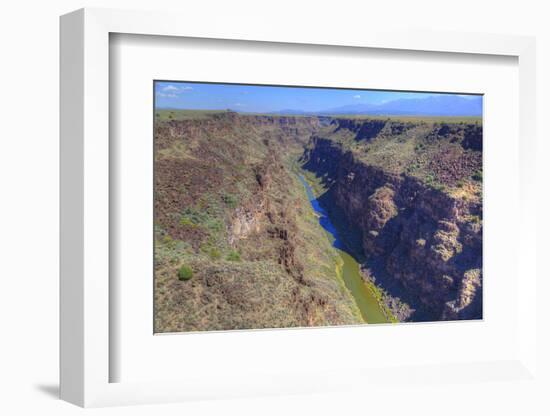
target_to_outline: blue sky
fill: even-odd
[[[155,81],[155,88],[156,108],[193,109],[230,109],[243,112],[275,112],[283,110],[294,110],[310,112],[323,111],[339,107],[353,105],[377,105],[396,100],[413,98],[417,99],[450,94],[416,93],[364,90],[290,87],[255,86],[232,84],[217,84]],[[465,98],[475,98],[470,96]]]

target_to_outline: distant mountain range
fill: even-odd
[[[422,116],[482,116],[482,96],[439,95],[423,98],[400,99],[378,104],[369,104],[361,103],[348,105],[327,109],[322,111],[310,112],[292,109],[287,109],[276,112],[279,114],[298,115],[318,114],[342,114],[365,115],[399,115]]]

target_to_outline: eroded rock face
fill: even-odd
[[[443,315],[445,319],[468,319],[468,317],[481,311],[482,305],[482,294],[481,290],[482,280],[482,276],[481,269],[470,269],[463,274],[458,290],[458,297],[455,299],[446,303]]]
[[[471,214],[481,212],[480,203],[453,197],[441,191],[428,186],[415,178],[404,175],[391,174],[378,167],[370,166],[357,160],[352,154],[330,140],[317,137],[304,156],[306,168],[323,177],[333,196],[332,201],[344,214],[346,220],[352,228],[359,229],[362,235],[362,250],[367,257],[380,259],[389,275],[396,280],[413,296],[419,299],[430,311],[432,319],[472,319],[481,318],[482,262],[482,225],[471,218]]]
[[[259,206],[251,209],[240,207],[236,209],[234,217],[231,222],[229,239],[231,244],[238,239],[245,239],[251,232],[260,232],[261,218],[263,215],[263,204],[259,204]]]

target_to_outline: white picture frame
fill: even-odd
[[[360,28],[328,35],[322,28],[305,32],[264,22],[236,25],[222,19],[211,25],[169,13],[126,11],[102,9],[82,9],[61,17],[61,296],[60,319],[61,398],[82,407],[163,402],[222,397],[238,397],[271,394],[318,392],[346,389],[360,378],[359,384],[397,374],[404,380],[436,380],[450,374],[466,382],[474,374],[484,374],[481,378],[519,380],[536,378],[536,280],[534,196],[535,142],[535,42],[533,38],[503,35],[398,31]],[[235,379],[233,374],[221,374],[218,380],[183,379],[179,381],[110,382],[110,365],[116,358],[110,349],[110,267],[109,251],[110,199],[109,116],[109,36],[114,33],[179,37],[236,40],[258,42],[397,50],[428,51],[440,53],[498,55],[518,58],[519,78],[519,199],[518,239],[512,243],[517,257],[516,272],[523,271],[517,294],[519,330],[517,353],[505,360],[464,363],[441,362],[438,366],[418,364],[414,369],[382,368],[369,371],[368,378],[357,369],[320,369],[320,373],[298,374],[283,373],[261,379]],[[342,383],[342,375],[354,382]],[[470,381],[479,382],[475,375]]]

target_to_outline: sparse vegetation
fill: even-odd
[[[222,110],[185,110],[157,109],[155,114],[157,121],[168,121],[172,120],[176,121],[189,120],[206,119],[214,115],[218,114],[222,114],[225,112]]]
[[[225,204],[230,208],[234,208],[238,206],[238,198],[236,195],[229,193],[225,193],[222,195],[222,199]]]
[[[216,248],[211,248],[209,251],[209,255],[211,259],[216,260],[220,259],[222,255],[222,254],[220,250]]]
[[[460,124],[481,124],[482,118],[478,116],[409,116],[405,115],[401,116],[391,115],[366,115],[332,114],[331,117],[341,119],[364,120],[379,120],[419,124],[447,123]]]
[[[236,262],[241,261],[241,257],[239,252],[232,250],[231,253],[230,251],[226,257],[226,259],[229,261],[234,261]]]
[[[220,218],[218,218],[207,209],[205,210],[200,210],[194,207],[189,207],[184,210],[181,216],[180,221],[180,225],[185,226],[198,227],[202,227],[206,230],[212,233],[220,233],[223,229],[223,223]]]

